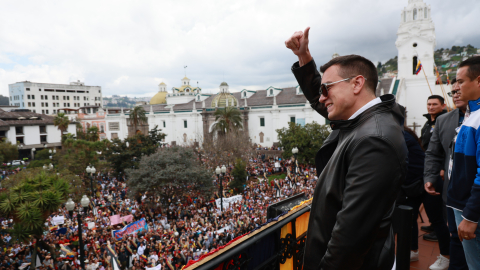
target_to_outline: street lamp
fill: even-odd
[[[36,150],[37,149],[33,148],[31,150],[32,161],[34,158],[34,153]]]
[[[220,194],[221,202],[220,200],[221,207],[221,211],[223,214],[223,192],[222,181],[221,176],[222,170],[218,165],[215,171],[219,180],[220,186]]]
[[[46,169],[50,170],[54,168],[55,167],[51,164],[53,163],[51,163],[48,165],[45,164],[43,167],[44,170],[48,170]]]
[[[294,184],[296,184],[296,167],[297,159],[297,155],[299,151],[297,147],[295,147],[292,150],[293,155],[294,153],[294,168],[293,166],[294,170]]]
[[[93,165],[91,166],[87,166],[86,171],[89,175],[90,174],[91,190],[91,194],[92,198],[94,196],[93,181],[93,175],[95,174],[96,170],[94,166]]]
[[[78,229],[79,244],[80,256],[81,269],[85,270],[84,248],[82,236],[83,235],[81,215],[82,217],[82,215],[80,211],[82,209],[78,209],[77,213]],[[88,197],[84,194],[80,202],[80,203],[83,208],[83,213],[86,214],[88,206],[90,205],[90,201]],[[69,198],[66,204],[66,207],[69,212],[71,219],[73,219],[73,212],[75,208],[75,203],[71,200],[73,199]]]

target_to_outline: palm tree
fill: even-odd
[[[236,107],[226,107],[225,109],[221,108],[216,110],[214,116],[215,114],[215,123],[212,129],[220,134],[224,134],[228,133],[232,131],[237,131],[243,128],[241,113]]]
[[[32,238],[36,239],[36,244],[32,258],[32,263],[35,262],[37,247],[43,238],[44,224],[49,215],[58,210],[67,199],[68,195],[72,192],[69,182],[60,176],[53,172],[46,172],[43,170],[29,176],[5,192],[0,193],[0,216],[12,218],[14,222],[14,227],[11,232],[13,241],[26,243],[30,242]]]
[[[70,122],[69,118],[64,114],[66,113],[57,113],[59,114],[55,116],[54,121],[54,126],[55,126],[61,131],[61,135],[62,141],[63,143],[63,138],[64,134],[68,129]]]
[[[129,113],[129,119],[133,122],[134,128],[134,133],[138,132],[137,131],[137,127],[140,122],[147,123],[148,121],[148,117],[147,119],[146,113],[143,107],[139,106],[135,106]]]

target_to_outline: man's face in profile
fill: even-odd
[[[328,86],[328,96],[326,97],[323,95],[320,96],[319,102],[324,103],[327,108],[328,116],[329,120],[347,120],[355,112],[351,112],[356,97],[353,92],[354,83],[353,85],[350,80],[346,80],[348,81],[339,82],[332,85]],[[345,79],[338,74],[340,67],[337,65],[333,65],[327,69],[323,75],[322,79],[322,83],[330,83],[339,81]]]

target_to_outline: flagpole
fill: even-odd
[[[450,111],[450,103],[448,98],[447,97],[446,92],[443,86],[443,82],[437,68],[436,64],[434,64],[437,80],[439,80],[440,88],[441,86],[442,95],[446,101],[447,103],[447,111]]]
[[[427,77],[423,68],[422,69],[422,70],[424,74],[426,80],[429,87],[429,89],[431,93],[432,96],[433,94],[433,92],[432,91],[429,83]]]

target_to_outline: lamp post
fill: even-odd
[[[34,148],[32,148],[31,151],[32,160],[34,160],[34,152],[37,150]]]
[[[49,157],[52,161],[53,155],[54,154],[56,154],[56,149],[52,149],[54,150],[50,149],[49,152],[50,156]]]
[[[215,171],[219,180],[220,188],[220,196],[221,202],[220,200],[221,204],[221,211],[223,214],[223,195],[222,178],[221,176],[222,170],[218,165]]]
[[[51,164],[53,163],[51,163],[48,165],[45,164],[43,167],[44,170],[51,170],[55,167]]]
[[[84,248],[83,244],[82,233],[83,235],[81,215],[82,217],[82,215],[80,211],[81,209],[80,208],[77,212],[78,230],[79,244],[81,269],[85,270]],[[69,212],[71,219],[73,219],[73,212],[75,208],[75,203],[73,202],[71,198],[69,198],[66,204],[66,207]],[[87,207],[89,206],[90,202],[89,198],[85,195],[84,194],[80,202],[80,203],[83,208],[84,215],[87,211]]]
[[[92,197],[94,196],[93,181],[93,174],[95,174],[96,170],[94,166],[93,165],[91,166],[87,166],[86,171],[89,175],[90,174],[91,191],[91,195]]]
[[[294,170],[294,184],[296,184],[296,163],[297,159],[298,149],[299,148],[295,147],[292,150],[293,155],[294,153],[294,168],[293,166]]]

